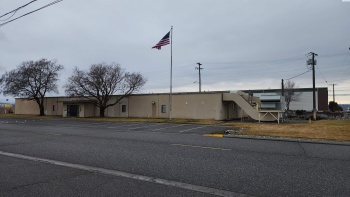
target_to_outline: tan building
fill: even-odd
[[[256,120],[269,121],[277,120],[280,115],[281,110],[260,110],[259,107],[261,104],[259,98],[250,96],[242,92],[234,93],[227,91],[219,92],[185,93],[174,93],[172,96],[172,106],[171,117],[185,119],[213,119],[217,120],[236,119],[248,116]],[[123,100],[114,106],[107,108],[105,115],[107,117],[129,117],[152,118],[169,118],[169,94],[133,94]],[[45,97],[45,115],[60,115],[64,117],[90,117],[99,116],[99,109],[95,106],[93,102],[77,98],[61,97]],[[16,114],[39,114],[39,108],[35,102],[17,98],[15,108]],[[118,95],[115,95],[113,100],[117,99]]]

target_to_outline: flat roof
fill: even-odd
[[[260,89],[256,90],[241,90],[242,92],[249,93],[249,92],[254,93],[273,93],[280,92],[283,90],[281,89]],[[313,90],[313,88],[294,88],[292,89],[296,92],[312,92]],[[321,92],[327,92],[328,94],[328,87],[315,87],[316,91]]]
[[[194,92],[173,92],[172,95],[179,95],[196,94],[210,94],[225,93],[229,93],[230,91],[228,90],[226,91],[212,91]],[[141,93],[137,94],[132,94],[128,96],[135,96],[152,95],[168,95],[171,93]],[[45,96],[45,98],[82,98],[75,96],[77,97],[61,96]],[[115,94],[111,96],[122,96],[119,94]],[[17,99],[25,99],[23,98],[14,98]]]
[[[96,101],[88,100],[72,100],[68,101],[56,101],[58,102],[62,102],[66,104],[70,104],[85,103],[96,103]]]

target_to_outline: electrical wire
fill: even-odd
[[[11,11],[1,16],[0,17],[0,18],[5,16],[13,12],[14,12],[14,14],[8,18],[4,20],[0,20],[1,21],[5,21],[9,19],[20,9],[27,6],[28,5],[38,0],[34,0],[22,6],[17,8],[17,9]]]
[[[40,10],[55,4],[60,2],[64,0],[55,0],[57,1],[51,2],[51,3],[37,9],[27,13],[16,18],[1,24],[0,23],[0,27],[5,25],[13,21],[25,16]]]
[[[327,85],[329,85],[323,74],[317,65],[316,66],[316,67],[325,81]]]
[[[257,64],[262,63],[260,64],[267,63],[274,64],[278,64],[290,62],[297,61],[305,59],[305,57],[295,57],[293,58],[287,58],[271,60],[264,60],[250,61],[246,61],[228,62],[220,62],[222,63],[215,62],[217,63],[213,62],[212,63],[208,62],[202,63],[205,64]]]
[[[284,80],[288,80],[293,79],[300,76],[305,74],[306,73],[311,72],[309,71],[310,70],[306,71],[293,77],[286,79]]]
[[[0,20],[1,21],[5,21],[11,18],[15,15],[18,10],[15,10],[11,16],[6,19]]]

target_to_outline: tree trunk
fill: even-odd
[[[100,117],[106,117],[104,116],[105,110],[107,108],[102,107],[100,107]]]
[[[45,115],[44,104],[43,99],[41,103],[41,100],[38,98],[34,98],[38,105],[39,109],[39,116],[44,116]]]
[[[41,113],[38,115],[43,116],[45,115],[45,112],[43,104],[40,104],[39,106],[40,112]]]
[[[286,101],[285,103],[286,105],[287,111],[289,111],[290,101]]]

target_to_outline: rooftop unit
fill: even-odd
[[[282,96],[275,94],[264,94],[259,97],[261,102],[261,106],[260,107],[261,109],[270,110],[285,110],[285,101],[284,96]]]

